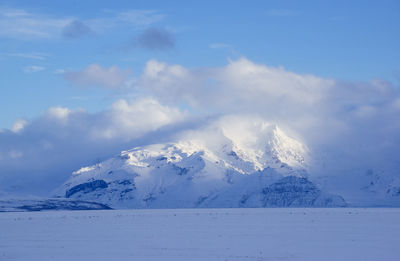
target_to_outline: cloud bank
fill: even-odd
[[[152,142],[162,137],[166,139],[168,135],[161,130],[168,127],[176,136],[195,127],[187,122],[206,123],[209,117],[219,117],[225,115],[251,115],[276,124],[288,134],[304,142],[310,150],[313,161],[312,175],[350,175],[356,170],[365,170],[376,168],[386,171],[400,170],[398,158],[400,154],[400,96],[398,87],[381,80],[373,80],[369,82],[344,82],[333,79],[327,79],[308,74],[299,74],[288,71],[281,67],[272,67],[255,63],[245,58],[229,62],[226,66],[214,68],[191,68],[150,60],[145,66],[142,74],[130,87],[129,91],[134,91],[138,101],[118,100],[111,108],[101,113],[91,114],[84,111],[72,111],[67,108],[52,108],[39,118],[32,121],[17,121],[12,131],[7,130],[0,133],[0,164],[3,180],[25,180],[29,174],[32,180],[42,180],[49,177],[61,183],[70,172],[84,165],[88,165],[97,157],[107,156],[120,150]],[[121,72],[116,68],[104,68],[98,65],[91,65],[82,71],[66,75],[68,80],[78,83],[102,85],[108,87],[123,85],[127,81],[126,77],[113,77]]]
[[[2,130],[0,134],[0,189],[4,188],[29,193],[39,193],[48,192],[69,176],[71,172],[90,162],[95,164],[98,159],[109,157],[128,147],[136,145],[132,141],[141,138],[150,133],[154,133],[164,127],[182,122],[186,118],[186,113],[178,109],[162,105],[157,101],[151,98],[144,98],[132,102],[124,100],[118,100],[109,109],[99,113],[91,114],[84,110],[72,110],[61,107],[51,107],[40,117],[31,121],[21,119],[16,121],[11,130]],[[157,139],[156,135],[152,139]]]
[[[400,163],[396,157],[400,152],[400,128],[398,103],[400,96],[398,87],[381,80],[373,80],[369,82],[344,82],[339,80],[322,78],[314,75],[299,74],[288,71],[281,67],[271,67],[255,63],[243,58],[230,63],[226,66],[218,68],[198,68],[192,69],[177,65],[171,65],[153,60],[148,62],[138,85],[139,89],[167,104],[184,103],[198,111],[205,113],[234,114],[246,113],[252,115],[257,115],[284,128],[288,132],[304,141],[312,151],[314,171],[315,175],[350,175],[354,170],[361,171],[372,169],[385,172],[392,172],[400,169]]]

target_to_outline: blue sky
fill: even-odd
[[[244,57],[254,62],[271,66],[282,66],[287,70],[302,74],[308,74],[348,81],[367,81],[378,78],[389,81],[397,86],[400,73],[400,33],[400,1],[177,1],[0,1],[0,69],[2,73],[0,79],[0,128],[10,128],[18,118],[32,119],[39,116],[52,106],[61,106],[73,109],[84,108],[92,112],[105,110],[119,97],[127,95],[124,91],[115,91],[108,88],[82,87],[66,79],[65,72],[83,70],[93,63],[106,68],[115,66],[120,70],[127,70],[132,81],[140,76],[147,61],[153,59],[171,64],[178,64],[188,68],[225,66],[229,60]],[[133,97],[138,94],[130,92]]]

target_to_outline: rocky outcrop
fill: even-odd
[[[104,210],[111,209],[110,207],[104,204],[93,202],[79,200],[65,199],[58,199],[14,199],[0,200],[0,212],[12,212],[35,211],[62,210]]]
[[[307,178],[292,176],[288,176],[266,187],[262,191],[263,197],[262,201],[263,207],[334,207],[342,207],[346,206],[346,203],[342,197],[338,196],[324,194],[311,182]]]

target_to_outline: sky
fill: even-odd
[[[81,71],[93,64],[108,68],[114,66],[130,72],[129,76],[133,79],[139,76],[146,62],[153,59],[189,67],[210,67],[226,65],[229,59],[247,58],[252,61],[272,66],[282,66],[288,70],[300,73],[311,73],[319,76],[344,80],[363,81],[379,78],[398,84],[400,72],[400,37],[398,30],[400,23],[400,5],[398,1],[219,1],[203,1],[199,2],[177,1],[170,3],[160,1],[0,1],[0,67],[3,76],[0,83],[2,94],[0,98],[0,128],[10,128],[17,118],[33,119],[52,106],[81,107],[93,112],[102,110],[111,104],[116,94],[105,89],[83,88],[60,73],[66,71]]]
[[[363,162],[362,158],[379,155],[394,155],[399,144],[400,78],[400,1],[119,1],[1,1],[0,5],[0,152],[0,169],[10,179],[27,180],[26,173],[31,170],[36,173],[30,182],[41,182],[37,177],[47,178],[55,172],[62,172],[55,181],[60,182],[77,167],[96,161],[131,145],[142,144],[202,121],[208,117],[239,113],[256,114],[287,127],[304,139],[316,151],[326,147],[340,155],[352,155],[352,161]],[[350,147],[362,150],[357,157]],[[360,145],[366,143],[375,144],[365,148]]]

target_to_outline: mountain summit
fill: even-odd
[[[224,117],[199,130],[186,132],[173,142],[139,147],[122,152],[117,156],[95,165],[84,167],[74,172],[71,177],[57,192],[57,196],[99,202],[115,208],[180,208],[203,207],[238,207],[337,206],[346,206],[343,198],[325,193],[307,179],[308,148],[299,141],[288,136],[276,125],[257,119],[249,119],[234,117]]]

